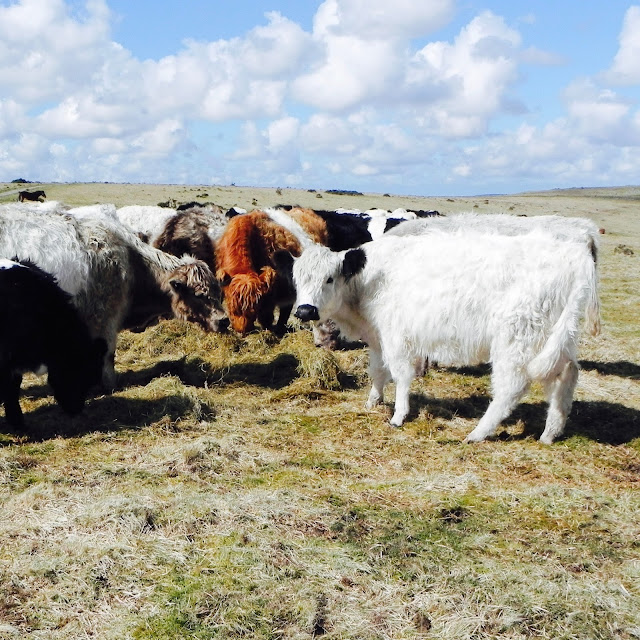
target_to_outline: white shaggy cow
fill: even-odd
[[[0,205],[0,258],[29,260],[55,277],[62,289],[73,296],[72,300],[93,336],[103,338],[108,346],[103,373],[103,382],[109,388],[115,388],[115,373],[113,364],[117,335],[120,329],[143,327],[159,317],[170,315],[199,324],[205,330],[217,330],[217,323],[224,317],[219,286],[208,265],[191,257],[176,257],[149,246],[107,212],[97,209],[92,213],[86,210],[75,216],[63,211],[40,211],[27,205]]]
[[[293,265],[293,277],[297,292],[297,317],[304,321],[333,319],[347,338],[364,340],[369,346],[372,386],[366,406],[370,408],[382,401],[384,385],[392,379],[396,384],[396,402],[391,424],[400,427],[409,412],[409,387],[417,369],[428,357],[446,365],[469,365],[491,362],[493,398],[484,416],[465,441],[481,441],[492,435],[525,394],[533,380],[542,381],[549,404],[546,426],[540,440],[549,444],[563,432],[578,376],[577,347],[581,317],[586,315],[588,329],[595,335],[599,330],[599,304],[595,263],[587,244],[557,240],[550,234],[538,231],[524,236],[499,236],[468,231],[402,237],[387,236],[350,251],[336,253],[318,245],[306,249]]]

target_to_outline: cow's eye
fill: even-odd
[[[333,277],[329,277],[326,282],[328,284],[334,283],[333,282]]]

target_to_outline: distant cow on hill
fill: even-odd
[[[7,422],[15,427],[23,424],[23,415],[18,401],[23,372],[38,371],[44,364],[48,373],[48,380],[56,400],[63,410],[70,414],[79,413],[83,407],[89,389],[100,382],[104,355],[108,348],[104,340],[91,338],[88,329],[71,301],[71,296],[60,288],[53,277],[30,262],[0,259],[0,379],[0,404],[4,403]]]
[[[44,190],[39,190],[35,191],[19,191],[18,198],[18,202],[29,201],[37,201],[42,202],[46,199],[46,195]]]

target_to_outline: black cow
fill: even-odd
[[[46,199],[46,195],[44,190],[38,190],[33,192],[25,191],[20,191],[18,195],[18,201],[22,202],[26,200],[29,201],[38,201],[42,202]]]
[[[91,339],[86,325],[81,321],[69,295],[60,288],[54,278],[29,261],[16,261],[1,259],[0,264],[0,371],[0,404],[4,404],[6,419],[11,426],[23,425],[23,416],[19,403],[19,397],[22,374],[27,371],[37,371],[44,365],[48,372],[48,381],[57,402],[66,413],[76,414],[81,411],[90,388],[100,382],[104,355],[107,349],[106,342],[102,338]]]

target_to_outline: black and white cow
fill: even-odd
[[[494,434],[499,425],[513,410],[535,379],[542,383],[549,403],[546,426],[540,440],[547,444],[563,433],[578,376],[577,350],[581,317],[585,316],[588,328],[595,336],[600,327],[596,264],[586,243],[563,241],[541,230],[518,236],[492,235],[469,230],[402,237],[385,236],[351,251],[335,252],[317,245],[306,248],[293,265],[293,278],[297,293],[296,316],[304,321],[321,321],[332,317],[346,338],[363,340],[369,345],[372,386],[367,403],[369,408],[382,401],[384,386],[392,379],[396,385],[396,402],[391,424],[399,427],[408,416],[410,383],[429,358],[442,364],[460,366],[491,362],[493,401],[467,441],[481,441]]]
[[[100,381],[107,344],[102,338],[93,339],[71,300],[71,296],[60,288],[53,277],[29,262],[0,259],[0,404],[4,402],[6,419],[11,426],[23,425],[23,415],[18,401],[23,372],[36,372],[43,366],[47,368],[49,384],[60,407],[69,414],[76,414],[81,411],[90,388]]]

